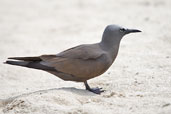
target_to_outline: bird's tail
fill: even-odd
[[[45,66],[41,64],[39,63],[41,62],[29,61],[15,61],[7,60],[7,61],[3,63],[13,65],[19,66],[31,68],[41,70],[50,71],[54,71],[55,69],[51,67]]]
[[[7,64],[14,65],[20,66],[24,66],[25,67],[31,62],[23,61],[7,61],[3,63]]]
[[[10,57],[7,59],[14,59],[12,60],[8,60],[5,62],[3,63],[7,64],[19,66],[33,68],[37,69],[41,69],[41,68],[40,64],[38,68],[37,64],[39,63],[39,65],[41,60],[39,56],[35,57]]]

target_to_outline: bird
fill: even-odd
[[[4,63],[12,65],[14,65],[31,68],[45,71],[54,75],[66,81],[68,81],[83,82],[85,86],[85,89],[96,94],[100,94],[105,91],[101,88],[97,87],[95,88],[91,88],[88,83],[88,80],[96,77],[99,76],[105,72],[106,72],[109,67],[110,67],[117,57],[121,39],[126,35],[130,33],[134,33],[141,32],[140,30],[136,29],[130,29],[126,28],[113,24],[109,25],[108,24],[103,33],[101,41],[97,43],[89,44],[84,44],[73,47],[56,54],[46,54],[38,56],[24,57],[9,57]]]

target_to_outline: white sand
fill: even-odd
[[[27,113],[34,114],[171,114],[171,9],[171,0],[94,0],[21,0],[0,0],[0,114],[6,113],[9,114],[23,114]],[[68,82],[62,80],[48,73],[41,71],[1,64],[7,57],[14,56],[27,56],[57,53],[68,48],[81,44],[98,42],[101,38],[102,32],[107,24],[116,24],[131,28],[136,28],[142,30],[143,32],[139,34],[132,34],[125,36],[121,43],[119,54],[115,62],[109,70],[104,74],[89,81],[90,87],[103,87],[106,91],[99,96],[84,90],[84,86],[82,83]]]

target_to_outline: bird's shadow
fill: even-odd
[[[33,94],[37,94],[42,95],[42,94],[54,91],[64,90],[63,91],[71,92],[71,93],[83,96],[93,96],[97,95],[93,93],[83,89],[79,89],[72,87],[63,87],[61,88],[54,88],[50,89],[40,90],[32,92],[24,93],[20,95],[15,96],[7,98],[8,99],[0,99],[0,107],[1,107],[10,103],[16,99],[22,97],[28,96]]]
[[[40,94],[49,92],[53,91],[57,91],[61,90],[73,93],[74,94],[85,96],[94,96],[95,94],[89,91],[83,89],[79,89],[74,87],[64,87],[60,88],[54,88],[50,89],[40,90],[28,93],[24,94],[21,95],[28,95],[37,93],[41,93]]]

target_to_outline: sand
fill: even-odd
[[[0,0],[0,114],[171,114],[171,27],[171,1],[169,0],[83,0],[10,0]],[[118,56],[115,62],[107,72],[100,76],[89,81],[90,87],[103,87],[106,91],[99,96],[85,90],[83,83],[67,82],[62,80],[48,73],[41,71],[31,69],[12,66],[3,64],[7,57],[16,56],[32,56],[44,54],[52,54],[57,53],[71,47],[81,44],[100,42],[103,29],[109,24],[116,24],[130,28],[136,28],[141,30],[144,32],[137,34],[131,34],[124,37],[121,44]]]

